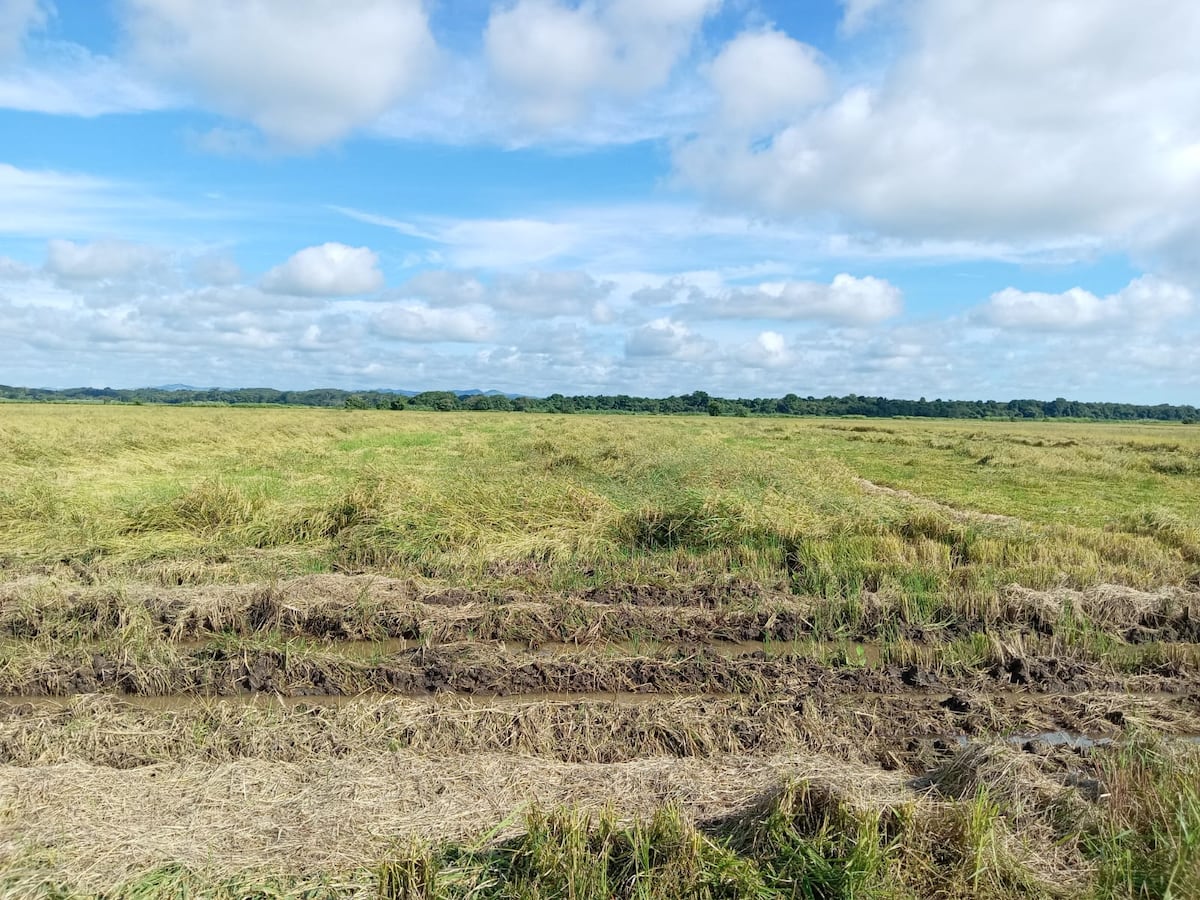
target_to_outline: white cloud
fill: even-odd
[[[23,237],[55,237],[63,234],[88,235],[112,233],[116,226],[150,211],[162,212],[163,204],[134,198],[128,186],[118,182],[77,173],[24,169],[0,162],[0,234],[11,234]],[[128,230],[122,226],[121,233],[129,234]]]
[[[527,219],[505,219],[501,220],[465,220],[448,225],[439,234],[438,241],[451,247],[451,262],[466,268],[480,267],[495,268],[535,264],[565,254],[573,248],[578,240],[580,232],[575,224]]]
[[[739,215],[716,214],[684,203],[632,203],[565,208],[543,219],[519,218],[492,219],[424,217],[410,221],[345,207],[333,207],[342,214],[436,245],[434,264],[446,263],[464,269],[523,270],[556,262],[564,266],[586,265],[594,271],[677,271],[694,265],[698,253],[712,265],[744,265],[748,257],[756,261],[771,253],[780,259],[797,255],[798,248],[823,249],[825,236],[802,228],[781,226]]]
[[[550,318],[558,316],[589,316],[595,319],[606,319],[604,302],[616,287],[613,282],[597,280],[587,273],[578,271],[547,271],[531,270],[519,273],[499,273],[485,282],[473,275],[461,272],[434,270],[418,274],[395,290],[397,296],[417,299],[436,307],[473,305],[484,306],[537,318]]]
[[[738,361],[743,365],[754,368],[771,369],[781,369],[794,365],[793,353],[789,350],[785,336],[776,331],[762,331],[752,341],[738,349],[735,354]]]
[[[191,287],[183,276],[194,258],[176,252],[162,264],[167,276],[152,283],[132,278],[114,286],[106,281],[60,279],[40,271],[5,283],[0,294],[0,337],[9,382],[31,384],[110,384],[126,386],[173,382],[242,385],[438,388],[480,386],[535,393],[624,393],[659,396],[698,389],[725,396],[777,396],[787,392],[1005,399],[1030,396],[1143,401],[1193,402],[1200,378],[1190,347],[1200,344],[1196,317],[1169,318],[1192,302],[1167,285],[1143,278],[1116,294],[1122,315],[1082,329],[1025,326],[1018,340],[1006,340],[978,316],[957,315],[873,328],[798,322],[789,328],[765,328],[732,318],[699,325],[680,317],[688,298],[663,313],[645,314],[635,326],[596,327],[578,316],[532,321],[527,313],[491,308],[468,298],[444,309],[415,299],[315,298],[270,295],[251,285]],[[700,283],[708,294],[721,289],[720,274],[688,273],[675,281]],[[654,283],[653,278],[626,274],[610,279],[623,284]],[[461,283],[474,279],[489,291],[492,279],[465,273]]]
[[[1079,287],[1057,294],[1021,291],[1013,288],[1007,288],[992,295],[987,302],[973,312],[973,320],[1005,329],[1050,330],[1073,330],[1103,328],[1126,328],[1139,325],[1152,327],[1189,314],[1193,308],[1193,293],[1185,287],[1149,276],[1134,280],[1120,291],[1102,298]]]
[[[142,272],[162,262],[164,255],[162,251],[146,245],[117,240],[103,240],[90,243],[75,243],[67,240],[53,239],[48,244],[45,268],[49,272],[63,279],[93,280],[120,279]]]
[[[491,66],[497,77],[528,97],[527,112],[537,123],[552,125],[573,118],[579,113],[585,94],[601,81],[610,62],[609,36],[588,9],[565,8],[552,0],[522,0],[517,5],[494,12],[487,26],[485,45]]]
[[[1200,207],[1200,74],[1194,49],[1200,42],[1200,5],[1164,0],[1133,4],[1120,0],[912,0],[897,11],[909,32],[893,62],[880,77],[854,83],[813,112],[796,115],[766,140],[756,142],[715,127],[679,148],[674,159],[683,182],[734,207],[781,217],[831,216],[852,230],[914,239],[941,238],[984,240],[1080,239],[1090,245],[1097,236],[1123,248],[1137,243],[1147,230],[1176,215],[1193,222]]]
[[[24,38],[28,32],[45,25],[49,17],[50,9],[42,0],[0,0],[0,64],[16,58],[20,55]]]
[[[561,315],[590,315],[611,293],[615,284],[611,282],[598,281],[584,272],[572,271],[545,272],[532,271],[516,275],[501,275],[495,279],[492,304],[499,308],[538,317]]]
[[[4,256],[0,256],[0,281],[16,281],[23,280],[32,276],[34,272],[32,268],[18,261]]]
[[[484,303],[488,295],[488,288],[474,276],[463,272],[440,270],[433,270],[420,273],[407,281],[393,292],[396,296],[418,299],[435,306],[453,306],[476,305]]]
[[[644,357],[653,358],[693,359],[713,352],[714,344],[691,330],[683,323],[665,317],[653,320],[629,332],[626,337],[625,350],[627,357],[634,358]]]
[[[384,280],[378,266],[378,256],[367,247],[352,247],[338,243],[326,243],[299,251],[284,263],[270,270],[261,281],[262,289],[270,293],[306,296],[347,296],[371,292],[382,288]]]
[[[239,265],[230,257],[219,254],[206,254],[199,257],[192,262],[190,275],[196,280],[205,283],[218,286],[226,286],[238,283],[243,279],[243,273]]]
[[[291,146],[311,147],[339,138],[358,127],[368,124],[419,85],[437,52],[421,0],[299,0],[295,2],[246,2],[242,0],[126,0],[125,24],[134,57],[143,67],[193,93],[199,102],[223,114],[252,122],[271,138]]]
[[[631,97],[663,86],[692,42],[702,21],[719,7],[721,0],[673,0],[648,4],[639,0],[616,0],[572,6],[553,0],[518,0],[514,4],[494,9],[484,36],[486,57],[495,79],[514,93],[520,113],[536,126],[555,126],[577,119],[595,100],[596,93],[611,92]]]
[[[488,317],[472,310],[458,309],[436,309],[417,304],[393,303],[378,311],[372,318],[373,331],[392,338],[416,342],[482,342],[491,339],[494,327]]]
[[[753,129],[778,123],[801,113],[823,98],[828,90],[826,74],[814,49],[776,30],[743,32],[724,47],[711,65],[709,77],[719,96],[724,123],[736,129]]]
[[[137,77],[119,62],[72,43],[52,42],[40,45],[37,56],[0,72],[0,107],[38,113],[91,117],[107,114],[160,110],[170,106],[173,100],[161,87]]]
[[[892,0],[841,0],[844,10],[842,21],[839,25],[839,29],[843,34],[850,35],[856,34],[868,26],[881,8]]]
[[[871,276],[857,277],[844,273],[836,275],[829,284],[809,281],[782,281],[764,282],[753,287],[726,286],[718,280],[705,285],[696,281],[694,276],[669,279],[658,287],[640,290],[633,295],[636,302],[654,305],[677,304],[678,314],[697,319],[737,319],[808,320],[857,325],[875,324],[898,315],[903,311],[902,292],[888,281]]]

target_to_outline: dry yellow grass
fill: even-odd
[[[619,897],[768,896],[874,897],[1187,896],[1200,866],[1200,762],[1194,751],[1141,737],[1199,730],[1186,696],[1194,689],[1200,600],[1200,429],[1164,426],[439,414],[305,410],[1,406],[0,427],[0,684],[66,692],[99,688],[170,696],[157,708],[94,697],[0,713],[0,890],[12,895],[207,896]],[[415,690],[444,685],[485,692],[516,672],[579,691],[580,678],[622,697],[524,701],[360,698],[312,707],[262,699],[269,690]],[[988,738],[1066,728],[1122,740],[1120,748],[1046,752]],[[340,642],[384,637],[427,649],[389,661]],[[179,692],[215,686],[220,675],[259,699],[195,703]],[[688,698],[640,697],[666,671]],[[722,640],[760,642],[732,656],[702,652]],[[1109,788],[1126,799],[1118,810],[1103,799]],[[570,642],[550,657],[535,648]]]

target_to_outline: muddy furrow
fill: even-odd
[[[8,651],[0,680],[0,694],[61,695],[102,691],[140,695],[276,693],[283,695],[351,695],[369,691],[418,696],[441,691],[485,695],[548,693],[665,693],[785,695],[801,696],[829,690],[874,693],[991,690],[1016,686],[1031,692],[1061,693],[1091,690],[1173,694],[1200,693],[1200,674],[1183,665],[1155,662],[1151,671],[1129,676],[1095,663],[1060,657],[1015,656],[979,669],[947,670],[916,665],[844,666],[834,668],[808,656],[768,656],[761,652],[730,657],[702,650],[683,656],[605,657],[581,647],[577,654],[546,657],[531,652],[502,650],[468,644],[407,650],[379,660],[301,648],[264,649],[219,643],[186,649],[156,646],[144,651],[94,651],[84,647],[46,652],[39,649]]]
[[[549,701],[536,696],[509,701],[446,697],[420,700],[365,695],[335,703],[223,700],[152,706],[100,695],[55,702],[0,703],[0,765],[28,766],[77,761],[122,769],[169,761],[228,761],[246,758],[293,761],[408,750],[430,753],[511,753],[572,762],[624,762],[646,757],[713,757],[725,754],[824,753],[843,759],[921,772],[962,741],[996,736],[1066,733],[1111,741],[1131,732],[1186,736],[1200,735],[1200,705],[1195,697],[1138,697],[1116,694],[1042,695],[860,695],[831,693],[806,698],[758,700],[739,698],[645,698],[636,704],[595,698]]]
[[[99,639],[133,632],[181,642],[218,634],[244,636],[263,634],[338,640],[403,639],[436,643],[460,640],[504,640],[536,645],[549,642],[640,639],[673,642],[721,640],[871,639],[900,636],[931,643],[999,627],[1030,635],[1053,636],[1063,626],[1077,630],[1079,622],[1127,642],[1200,641],[1200,591],[1184,586],[1144,591],[1106,584],[1084,591],[1034,591],[1011,585],[990,599],[947,599],[923,621],[909,621],[904,603],[878,593],[864,593],[851,614],[831,601],[800,596],[749,582],[726,581],[686,586],[617,585],[570,593],[531,594],[439,588],[403,580],[324,574],[276,584],[164,589],[146,586],[92,587],[29,579],[0,585],[0,634],[19,639]]]

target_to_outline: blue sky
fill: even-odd
[[[1200,62],[1200,5],[1146,0],[623,0],[0,0],[0,382],[45,386],[162,384],[439,388],[475,386],[525,392],[760,395],[848,393],[1005,399],[1023,396],[1200,403]]]

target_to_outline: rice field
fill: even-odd
[[[0,894],[17,897],[808,898],[1195,897],[1200,882],[1200,427],[1168,424],[601,416],[0,404]]]

